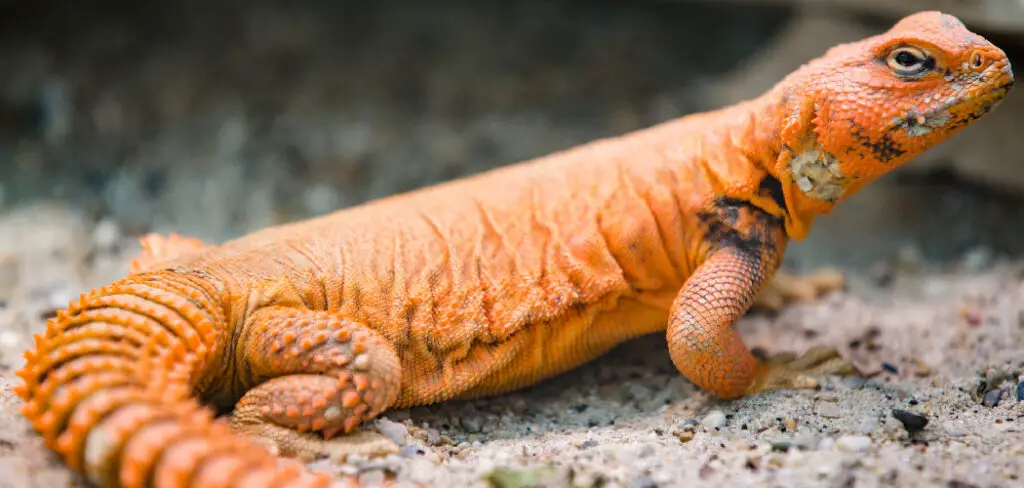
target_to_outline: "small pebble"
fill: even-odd
[[[892,409],[892,416],[901,422],[908,433],[913,434],[922,430],[928,423],[928,419],[923,415],[900,409]]]
[[[686,428],[691,428],[696,426],[700,424],[699,420],[692,418],[683,418],[677,422],[679,426]]]
[[[702,425],[709,428],[719,428],[725,426],[727,421],[726,415],[721,410],[713,410],[706,415],[701,421]]]
[[[690,441],[694,438],[695,434],[692,430],[681,430],[675,434],[681,443],[685,443]]]
[[[816,406],[816,412],[819,416],[827,418],[838,418],[842,417],[842,410],[837,404],[831,403],[821,403]]]
[[[359,484],[362,486],[384,486],[385,477],[384,472],[380,470],[372,470],[360,473],[358,477]]]
[[[441,437],[440,433],[437,429],[433,428],[426,429],[427,435],[427,442],[431,445],[436,446],[441,444]]]
[[[414,444],[409,444],[402,447],[399,452],[399,455],[403,457],[412,457],[425,454],[425,449],[421,446]]]
[[[914,374],[919,377],[925,377],[931,375],[932,371],[930,367],[926,364],[918,360],[915,360]]]
[[[872,442],[870,438],[865,436],[846,435],[839,437],[836,441],[836,446],[841,450],[847,452],[864,452],[870,447]]]
[[[983,405],[987,407],[994,407],[998,405],[1004,395],[1005,389],[1000,388],[998,389],[994,389],[986,392],[983,398]]]
[[[839,401],[839,396],[834,392],[822,392],[816,395],[816,399],[822,401],[835,403]]]
[[[797,429],[797,423],[795,419],[791,418],[786,418],[783,420],[783,424],[787,430],[794,431]]]
[[[802,450],[814,450],[819,444],[819,439],[813,435],[802,435],[789,439],[778,440],[772,443],[772,450],[782,452],[786,452],[794,448]]]
[[[588,439],[581,443],[580,448],[583,449],[587,449],[592,447],[596,447],[598,444],[598,442],[592,439]]]
[[[408,428],[404,425],[385,418],[380,418],[377,423],[378,431],[390,440],[398,444],[402,444],[408,434]]]

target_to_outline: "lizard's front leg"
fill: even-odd
[[[726,246],[714,251],[690,276],[676,298],[670,311],[667,336],[671,358],[679,371],[699,387],[727,400],[779,388],[812,388],[819,385],[814,376],[822,374],[852,374],[854,370],[850,363],[840,357],[835,349],[826,347],[812,349],[796,360],[760,362],[754,357],[732,325],[749,309],[768,276],[773,272],[777,264],[776,253],[736,246]]]
[[[323,457],[341,460],[353,453],[385,454],[397,451],[397,446],[381,436],[355,431],[361,422],[372,419],[394,403],[399,395],[402,372],[398,357],[389,343],[371,328],[327,312],[285,307],[270,307],[257,310],[250,318],[238,349],[245,376],[260,383],[245,394],[235,407],[230,424],[234,432],[263,443],[280,455],[310,460]]]

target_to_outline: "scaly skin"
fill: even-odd
[[[68,464],[99,485],[132,487],[325,486],[330,478],[278,464],[274,455],[305,458],[343,453],[360,424],[386,409],[497,394],[529,385],[579,365],[638,335],[666,331],[671,358],[681,373],[702,388],[727,400],[774,389],[812,387],[815,373],[849,372],[849,365],[829,348],[814,349],[798,360],[758,362],[731,326],[747,310],[780,262],[788,240],[805,238],[813,221],[867,183],[904,164],[990,111],[1009,89],[1013,79],[1005,54],[952,17],[929,11],[906,18],[884,34],[837,47],[791,74],[759,98],[454,182],[385,199],[299,223],[268,229],[216,247],[181,237],[150,236],[129,277],[81,297],[49,322],[20,373],[24,415]],[[216,422],[204,405],[234,410],[229,423]]]

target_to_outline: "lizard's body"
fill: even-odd
[[[670,307],[686,279],[704,256],[709,216],[725,190],[706,171],[729,172],[721,159],[703,160],[695,147],[703,139],[693,136],[670,140],[665,134],[700,134],[681,126],[687,121],[659,126],[624,137],[599,141],[540,159],[304,221],[260,231],[209,250],[197,257],[163,264],[205,270],[231,289],[230,303],[247,303],[273,283],[288,283],[308,308],[333,312],[376,329],[401,354],[404,387],[395,406],[407,406],[517,389],[595,358],[626,339],[665,329]],[[757,186],[767,173],[750,171],[750,180],[739,186]],[[242,324],[248,311],[240,310],[231,320]],[[254,385],[242,383],[231,389],[239,394]],[[225,405],[232,406],[239,396],[228,395]],[[737,160],[737,168],[750,163]],[[224,379],[244,379],[229,374]]]
[[[461,180],[373,202],[319,218],[264,230],[215,247],[175,237],[151,236],[128,278],[84,296],[52,320],[21,373],[25,415],[71,466],[107,486],[217,486],[283,485],[286,478],[313,486],[326,480],[276,467],[273,456],[250,441],[260,441],[288,456],[330,453],[347,434],[385,409],[505,392],[528,385],[591,360],[630,337],[667,330],[670,354],[679,371],[699,386],[725,398],[811,384],[807,373],[841,371],[848,365],[833,353],[815,353],[791,363],[759,363],[729,326],[746,311],[778,265],[788,240],[805,238],[812,220],[866,183],[899,166],[991,110],[1013,82],[1004,53],[948,16],[925,13],[906,19],[885,35],[838,47],[794,73],[759,98]],[[230,429],[212,424],[193,396],[219,407],[235,406]],[[925,71],[910,73],[914,58]]]

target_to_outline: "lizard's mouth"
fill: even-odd
[[[997,87],[981,97],[980,103],[978,109],[972,114],[974,118],[979,118],[991,112],[1000,105],[1014,84],[1014,80],[1012,79],[1006,83]]]
[[[933,108],[924,113],[920,113],[912,109],[903,116],[894,119],[893,129],[905,131],[908,135],[916,137],[925,135],[935,129],[950,126],[951,121],[953,127],[961,127],[990,113],[1002,102],[1014,83],[1012,78],[1007,83],[998,86],[978,96],[963,97],[954,99]]]

